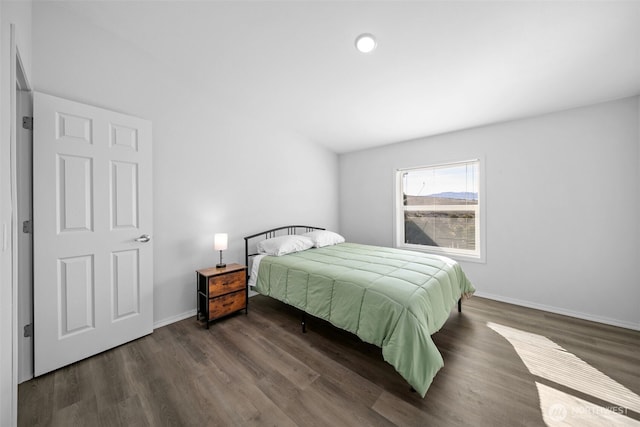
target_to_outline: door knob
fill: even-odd
[[[151,240],[151,236],[147,234],[144,234],[134,240],[137,242],[140,242],[145,243],[150,241]]]

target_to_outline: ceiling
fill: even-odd
[[[210,93],[211,99],[241,110],[252,126],[278,126],[341,153],[400,141],[546,113],[640,94],[640,1],[283,1],[180,1],[102,2],[68,1],[65,6],[140,49],[168,67],[188,67],[189,82]],[[360,54],[354,47],[355,38],[364,31],[376,35],[379,48],[372,54]]]

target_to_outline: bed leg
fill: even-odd
[[[458,301],[458,311],[460,314],[461,310],[461,297]]]
[[[301,325],[302,329],[302,333],[306,333],[306,314],[304,311],[302,314]]]

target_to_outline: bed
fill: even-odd
[[[384,360],[393,366],[397,371],[423,398],[438,370],[444,366],[443,359],[430,336],[444,325],[457,301],[459,311],[461,298],[472,294],[475,290],[458,263],[446,257],[404,250],[345,242],[342,236],[318,227],[304,226],[284,226],[261,232],[245,237],[245,261],[252,264],[248,281],[252,289],[264,295],[277,299],[356,335],[365,342],[381,347]]]

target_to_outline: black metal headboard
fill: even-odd
[[[249,258],[258,255],[258,252],[249,254],[249,244],[250,240],[260,238],[260,241],[266,239],[284,235],[296,235],[296,234],[309,232],[315,230],[325,230],[325,228],[312,226],[296,225],[285,226],[279,227],[253,234],[249,236],[244,237],[245,243],[245,264],[249,269]],[[250,271],[247,276],[247,280],[249,279]]]

